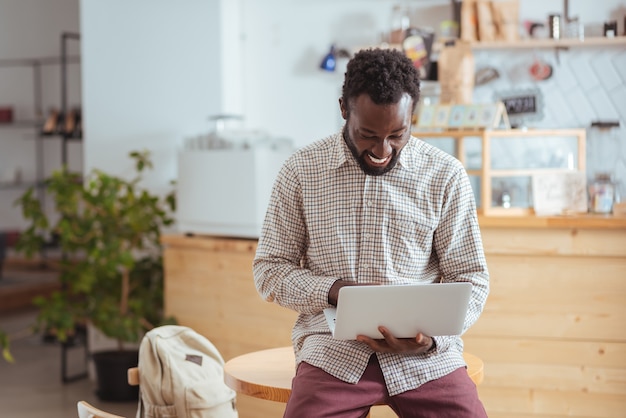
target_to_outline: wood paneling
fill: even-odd
[[[534,417],[558,417],[562,416],[573,417],[618,418],[623,418],[626,410],[626,400],[623,395],[597,394],[585,392],[532,389],[525,388],[519,389],[506,386],[500,387],[481,385],[479,389],[479,394],[490,417],[498,414],[509,417],[515,414],[522,414]]]
[[[513,221],[511,225],[482,220],[481,230],[490,273],[491,290],[483,315],[464,337],[465,349],[481,357],[485,363],[485,380],[478,390],[490,417],[526,418],[531,417],[626,417],[626,279],[626,230],[620,219],[611,230],[608,226],[609,218],[589,217],[576,228],[561,224],[555,227],[523,226]],[[597,222],[604,222],[600,228],[592,227]]]
[[[164,264],[166,277],[165,290],[165,310],[168,315],[174,315],[181,325],[190,326],[211,340],[226,359],[255,350],[291,344],[290,334],[291,328],[296,318],[296,313],[262,300],[255,289],[251,271],[256,246],[244,241],[245,245],[239,240],[223,240],[223,245],[209,245],[202,239],[195,239],[203,243],[198,249],[186,243],[180,247],[181,239],[177,239],[174,244],[166,244]]]
[[[490,418],[563,418],[568,417],[591,418],[625,417],[626,410],[626,221],[591,216],[578,218],[481,219],[481,231],[491,277],[491,290],[483,315],[464,337],[465,349],[483,359],[485,367],[485,380],[478,388]],[[251,240],[175,236],[164,237],[166,274],[165,305],[167,313],[175,315],[181,324],[192,327],[212,341],[226,359],[255,350],[289,345],[291,328],[296,318],[296,313],[262,300],[257,294],[252,277],[252,263],[257,241]],[[283,416],[284,404],[242,396],[238,397],[240,418]],[[374,407],[372,417],[393,417],[393,412],[388,407]]]
[[[599,230],[550,228],[544,229],[522,228],[506,228],[502,227],[492,228],[481,226],[483,233],[483,243],[485,252],[491,255],[499,254],[504,255],[559,256],[589,256],[612,257],[626,257],[626,249],[623,245],[626,232],[626,227],[622,229],[597,229]],[[489,235],[488,239],[484,236],[487,231]]]

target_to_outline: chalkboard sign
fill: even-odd
[[[539,88],[526,88],[524,89],[514,89],[494,92],[494,99],[503,103],[507,113],[513,126],[523,125],[531,121],[535,121],[543,119],[543,94]]]
[[[537,113],[537,99],[535,95],[521,95],[523,96],[507,97],[501,99],[504,104],[506,109],[509,116],[513,115],[533,113]]]

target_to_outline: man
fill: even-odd
[[[382,340],[375,340],[362,336],[352,341],[335,340],[329,332],[322,310],[337,304],[339,288],[350,285],[423,283],[465,281],[473,284],[472,297],[464,326],[465,331],[476,321],[482,311],[488,292],[488,275],[476,214],[474,198],[466,172],[457,159],[411,136],[412,111],[419,98],[419,77],[410,60],[399,51],[373,49],[358,52],[348,64],[339,107],[346,122],[341,132],[304,147],[287,160],[276,179],[253,266],[256,286],[262,298],[300,313],[291,333],[298,366],[284,417],[366,417],[371,405],[385,402],[401,417],[485,417],[485,412],[464,366],[462,339],[454,336],[436,337],[420,334],[414,338],[397,339],[381,326]]]

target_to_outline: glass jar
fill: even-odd
[[[615,199],[615,185],[610,174],[606,173],[597,173],[595,176],[589,187],[589,198],[590,202],[589,207],[590,212],[595,213],[607,214],[612,212]]]
[[[393,6],[390,22],[389,41],[390,44],[401,44],[406,36],[406,32],[410,26],[410,18],[409,13],[407,8],[398,4]]]

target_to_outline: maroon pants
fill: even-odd
[[[427,383],[416,389],[393,396],[388,395],[383,376],[375,354],[372,356],[366,370],[360,381],[355,385],[341,381],[320,369],[303,362],[299,365],[296,375],[293,380],[291,396],[287,404],[284,417],[289,418],[314,417],[318,418],[327,417],[356,418],[366,417],[373,404],[388,404],[400,418],[470,418],[487,417],[484,407],[478,397],[476,387],[469,377],[465,368],[460,368],[441,378]]]

